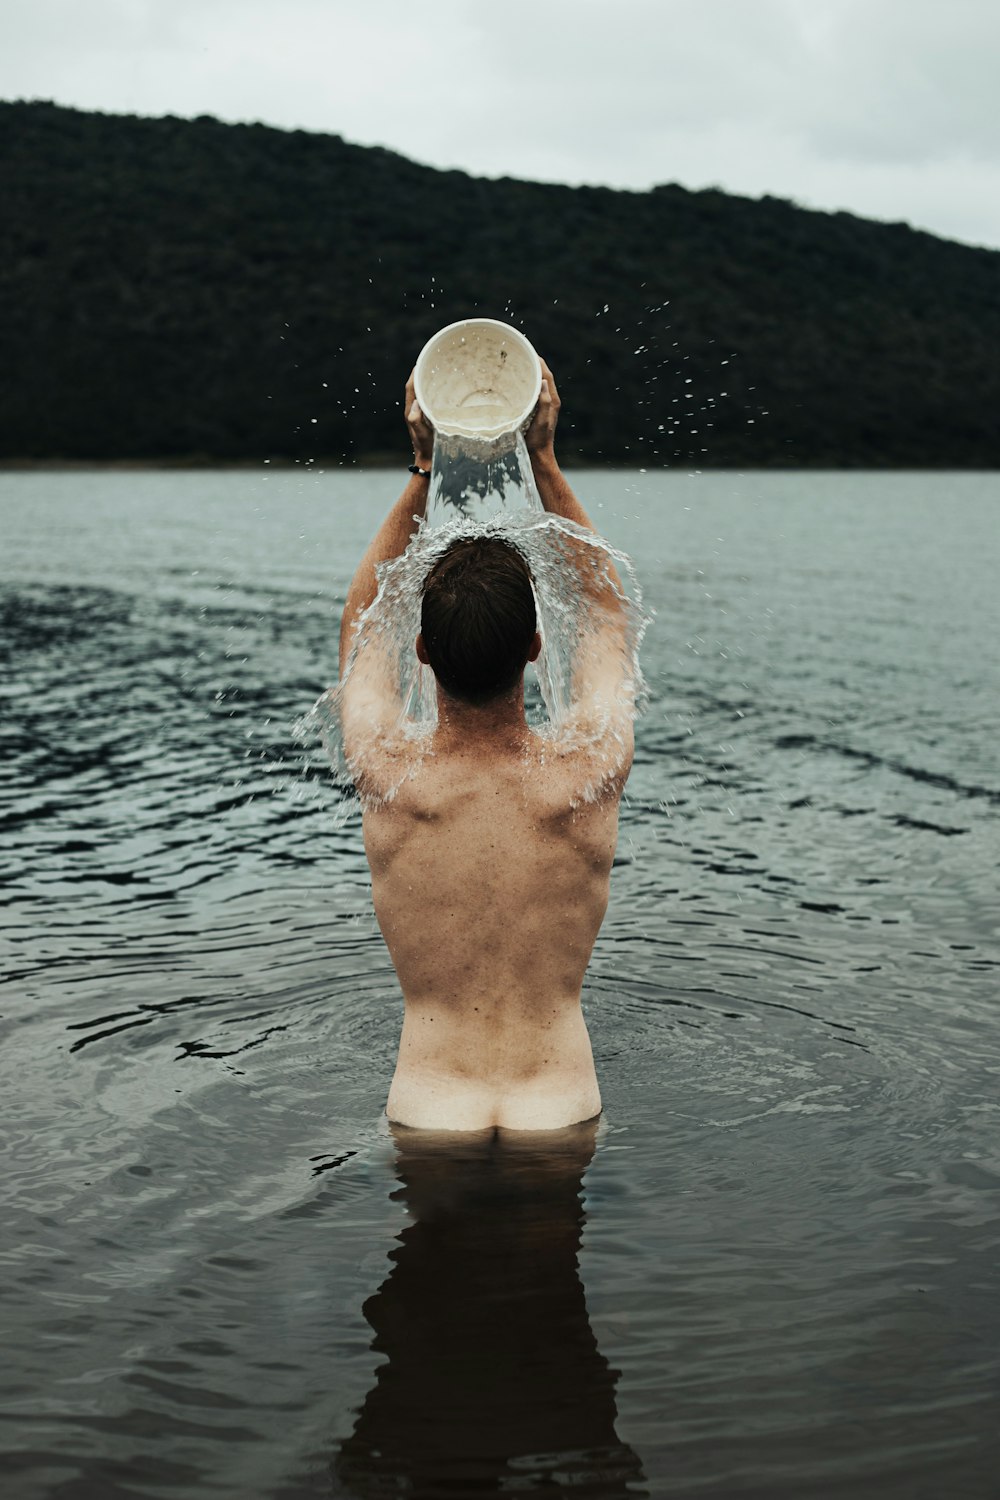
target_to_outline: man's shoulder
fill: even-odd
[[[364,808],[393,804],[418,771],[427,757],[431,735],[417,726],[396,723],[388,728],[370,724],[355,732],[346,744],[348,771]]]
[[[434,755],[426,780],[432,784],[455,784],[460,793],[478,793],[497,802],[500,808],[516,804],[540,818],[560,818],[570,815],[584,804],[618,804],[628,771],[618,747],[605,744],[583,744],[561,736],[547,727],[531,729],[516,753],[470,758],[460,753]],[[414,792],[422,791],[414,778]]]
[[[631,722],[627,724],[628,732],[608,732],[603,726],[595,733],[588,727],[569,722],[561,725],[548,726],[537,734],[539,773],[556,797],[563,797],[575,807],[582,802],[618,804],[631,768],[633,752]]]

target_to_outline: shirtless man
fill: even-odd
[[[345,678],[355,625],[376,596],[376,564],[402,554],[426,505],[434,434],[416,403],[411,378],[406,390],[406,413],[417,470],[372,541],[350,585],[340,636],[341,708],[345,748],[361,797],[375,911],[405,998],[399,1056],[385,1112],[397,1124],[436,1130],[555,1129],[599,1115],[601,1098],[580,1001],[583,978],[607,906],[622,790],[631,765],[633,685],[617,574],[594,566],[598,554],[583,540],[567,537],[566,556],[588,598],[588,635],[575,669],[569,722],[557,741],[545,740],[526,724],[523,669],[540,651],[528,566],[513,546],[495,538],[472,538],[454,545],[429,569],[416,655],[435,672],[438,718],[429,753],[401,732],[398,687],[379,669],[377,645],[363,641]],[[544,510],[592,531],[591,523],[559,469],[553,445],[560,401],[551,373],[543,363],[542,397],[525,439]]]

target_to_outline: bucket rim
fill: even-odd
[[[456,320],[440,328],[425,342],[418,355],[414,368],[414,391],[418,405],[435,430],[445,436],[465,436],[489,441],[525,426],[533,414],[541,393],[542,373],[540,357],[531,342],[521,330],[502,320],[485,316],[474,316]],[[533,396],[514,420],[489,429],[471,429],[454,422],[441,423],[435,421],[423,398],[422,369],[431,350],[445,336],[458,330],[477,326],[501,329],[526,351],[534,369]]]

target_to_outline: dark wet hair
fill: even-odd
[[[511,690],[523,672],[536,628],[536,609],[529,566],[517,548],[497,536],[462,537],[451,545],[432,566],[424,583],[421,614],[421,630],[429,662],[440,685],[450,696],[478,706]]]

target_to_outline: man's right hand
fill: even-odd
[[[414,372],[412,370],[405,389],[404,404],[404,413],[413,448],[414,463],[423,470],[431,471],[434,441],[434,430],[422,411],[415,398]]]
[[[543,359],[541,363],[542,377],[541,391],[535,413],[525,434],[525,442],[533,464],[546,458],[555,461],[554,440],[561,402],[552,373]]]

